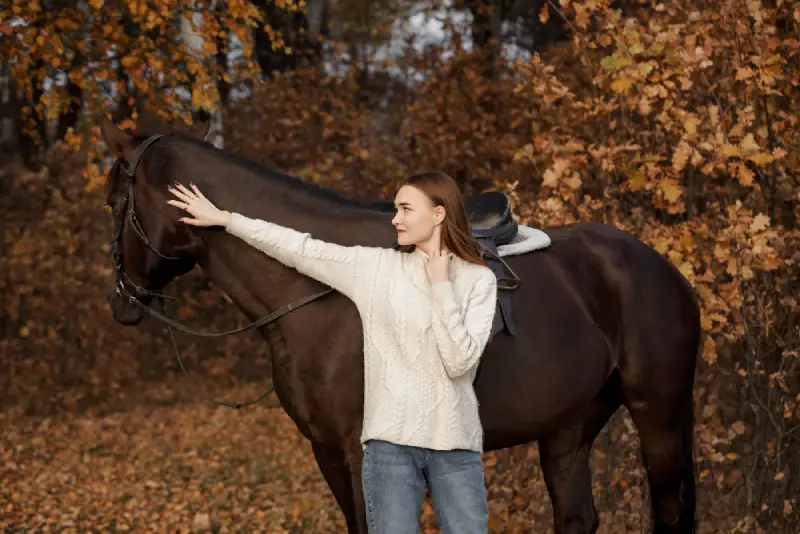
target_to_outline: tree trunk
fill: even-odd
[[[218,70],[217,89],[220,99],[220,108],[228,104],[230,93],[230,83],[224,79],[228,72],[227,56],[228,52],[228,38],[226,33],[224,36],[217,36],[216,43],[217,52],[215,58]]]
[[[45,65],[43,60],[37,60],[32,69],[29,94],[24,96],[21,119],[18,123],[18,134],[20,154],[26,166],[32,170],[39,170],[41,163],[41,154],[48,147],[46,125],[46,120],[42,109],[37,109],[37,105],[41,100],[44,93],[43,88],[43,73]]]
[[[321,55],[321,44],[317,36],[317,29],[321,30],[327,26],[325,5],[320,5],[318,0],[309,5],[309,11],[313,6],[314,24],[310,25],[306,12],[300,11],[291,13],[281,9],[272,0],[257,0],[253,3],[263,11],[265,23],[270,25],[274,31],[281,32],[286,46],[292,49],[291,53],[287,53],[285,49],[273,50],[271,38],[261,26],[254,28],[255,56],[264,78],[269,78],[273,73],[294,70],[305,62],[312,63],[317,61]],[[311,26],[315,29],[312,36]]]
[[[487,74],[493,74],[491,66],[499,53],[502,42],[502,24],[506,0],[468,0],[467,5],[473,17],[472,27],[471,27],[473,46],[484,53],[490,70]]]
[[[217,87],[220,98],[214,107],[206,109],[200,108],[192,110],[192,121],[211,121],[211,128],[208,141],[219,149],[224,147],[221,110],[222,103],[228,99],[230,90],[229,84],[222,79],[222,74],[227,71],[227,43],[218,38],[218,51],[214,58],[215,63],[223,68],[217,81]],[[194,24],[198,30],[194,31],[191,24],[185,17],[181,17],[181,37],[188,52],[199,64],[206,64],[206,59],[204,55],[203,46],[205,37],[204,26],[204,21],[202,13],[193,13],[192,16]],[[223,9],[224,3],[211,2],[211,9]]]
[[[69,99],[67,111],[59,117],[58,125],[56,130],[55,139],[58,140],[63,139],[69,128],[75,128],[79,119],[83,104],[83,94],[81,86],[69,79],[66,89],[67,98]],[[82,55],[79,52],[75,57],[72,66],[73,71],[81,67],[84,60]]]

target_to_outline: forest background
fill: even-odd
[[[508,193],[519,222],[541,228],[584,220],[603,221],[633,233],[663,254],[691,281],[701,301],[704,338],[696,384],[696,445],[700,532],[797,532],[800,521],[800,337],[798,277],[800,2],[779,0],[491,0],[407,1],[401,0],[8,0],[0,6],[0,395],[0,525],[9,531],[165,528],[187,531],[339,531],[343,521],[304,441],[276,403],[235,412],[208,407],[209,397],[246,397],[269,386],[269,347],[255,334],[202,343],[189,336],[176,336],[193,381],[182,378],[164,329],[149,319],[135,330],[112,323],[107,301],[112,279],[107,242],[112,223],[102,204],[108,157],[99,139],[98,117],[106,113],[125,129],[176,127],[211,117],[217,145],[270,166],[361,198],[390,198],[400,179],[421,169],[439,168],[453,175],[468,196],[491,188]],[[594,445],[595,493],[603,532],[647,531],[650,502],[634,429],[625,410],[619,411]],[[485,455],[493,532],[551,532],[551,511],[533,444]],[[223,294],[195,271],[174,283],[172,316],[205,330],[218,331],[241,323],[242,318]],[[433,532],[432,511],[427,503],[422,521]]]

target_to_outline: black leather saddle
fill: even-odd
[[[468,199],[465,203],[473,235],[477,238],[490,240],[497,246],[509,244],[517,234],[518,226],[512,217],[510,200],[504,193],[496,191],[489,191]]]
[[[482,256],[495,275],[498,281],[498,307],[493,324],[492,336],[505,329],[512,335],[516,335],[516,330],[511,313],[511,292],[519,287],[521,281],[506,263],[500,258],[497,247],[510,243],[518,233],[518,226],[512,215],[510,199],[503,192],[491,191],[474,196],[465,202],[472,233],[482,246]]]

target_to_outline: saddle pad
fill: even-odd
[[[496,247],[500,257],[504,256],[517,255],[544,248],[550,245],[551,241],[550,237],[544,232],[540,230],[523,225],[519,225],[517,234],[510,243]]]

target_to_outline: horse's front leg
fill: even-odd
[[[316,461],[325,479],[332,491],[345,517],[349,534],[367,534],[366,512],[361,484],[362,458],[360,446],[355,447],[353,452],[347,454],[337,448],[332,448],[322,444],[311,442]]]

